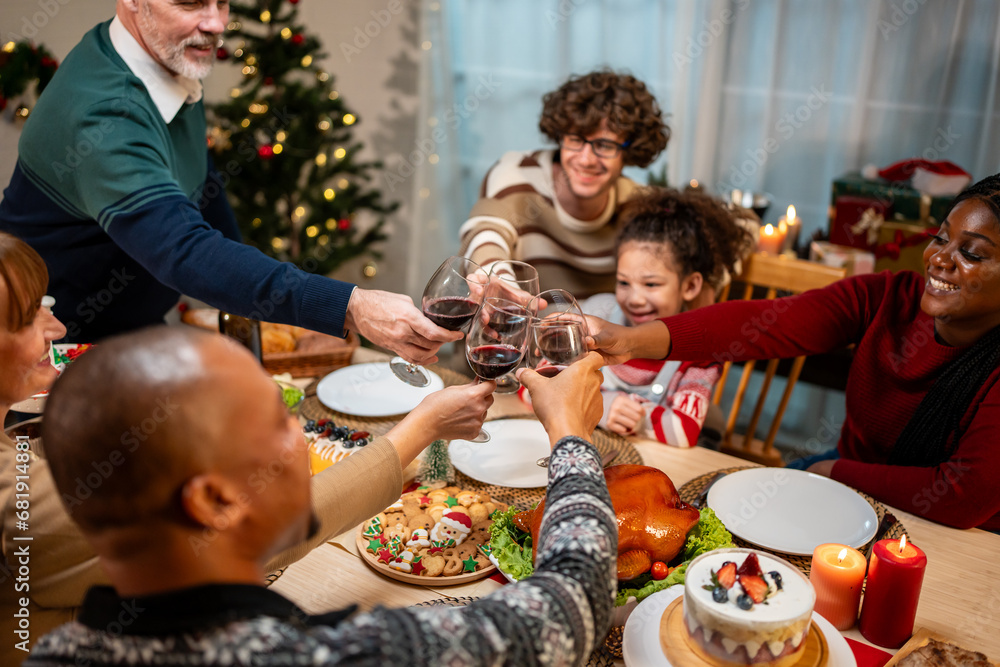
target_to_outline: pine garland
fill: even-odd
[[[36,46],[27,41],[17,42],[9,41],[0,50],[0,112],[6,108],[8,101],[21,95],[26,91],[32,82],[36,82],[36,94],[40,94],[48,84],[58,67],[58,62],[44,46]]]

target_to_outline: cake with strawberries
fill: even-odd
[[[684,620],[693,643],[710,657],[730,663],[785,666],[793,664],[800,658],[808,635],[815,599],[814,589],[804,575],[785,561],[762,552],[748,549],[721,549],[704,554],[693,561],[687,569],[683,602]]]

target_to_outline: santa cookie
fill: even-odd
[[[457,512],[450,512],[443,515],[440,520],[434,526],[430,534],[430,539],[434,542],[445,542],[449,540],[454,540],[455,545],[461,544],[471,532],[472,522],[468,515]]]

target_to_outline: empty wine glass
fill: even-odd
[[[489,275],[489,281],[484,299],[500,298],[514,305],[507,306],[526,310],[540,290],[537,269],[527,263],[513,260],[505,260],[492,263]],[[515,393],[521,385],[511,373],[517,367],[516,363],[508,373],[496,378],[497,386],[496,393]]]
[[[528,307],[537,313],[532,319],[528,353],[526,359],[529,366],[544,376],[552,377],[568,365],[584,357],[588,352],[585,341],[588,330],[583,312],[573,295],[566,291],[556,289],[540,293]]]
[[[466,338],[466,356],[472,370],[481,380],[495,380],[514,370],[523,358],[528,342],[532,312],[528,306],[497,296],[486,296]],[[483,430],[473,442],[485,442],[489,440],[489,434]]]
[[[487,273],[476,263],[464,257],[451,256],[441,264],[426,284],[421,302],[421,308],[425,316],[440,327],[453,331],[461,331],[465,329],[476,313],[483,298],[489,277]],[[390,360],[390,368],[397,377],[412,386],[424,387],[430,384],[430,376],[423,367],[408,362],[399,356]]]

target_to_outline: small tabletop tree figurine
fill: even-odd
[[[383,230],[384,218],[398,206],[384,202],[380,191],[371,187],[372,171],[382,168],[381,162],[360,160],[361,144],[353,138],[352,128],[358,121],[334,89],[332,76],[317,65],[323,55],[320,42],[297,23],[297,0],[257,0],[231,3],[231,17],[226,38],[217,51],[219,61],[232,61],[241,68],[243,79],[226,101],[211,107],[208,142],[246,241],[269,255],[314,273],[328,273],[347,260],[363,254],[380,257],[372,245],[387,238]],[[360,230],[353,216],[364,209],[374,214],[376,221],[368,230]]]

